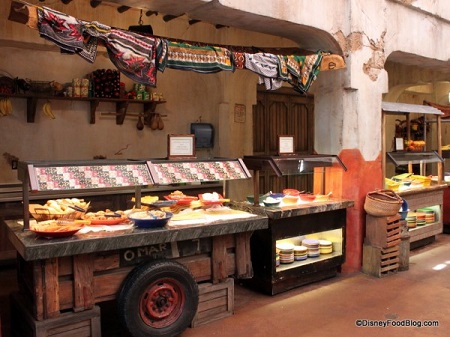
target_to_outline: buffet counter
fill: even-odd
[[[226,199],[218,199],[222,213],[210,214],[208,222],[171,225],[182,206],[180,196],[198,199],[198,207],[210,208],[211,200],[200,200],[200,196],[211,195],[217,185],[224,181],[250,178],[249,173],[241,159],[219,159],[66,161],[52,162],[18,162],[18,177],[22,182],[22,220],[5,220],[9,240],[17,252],[19,292],[12,297],[12,330],[16,336],[32,335],[36,337],[63,335],[101,336],[98,303],[115,299],[122,325],[132,336],[155,335],[162,337],[178,336],[189,326],[197,323],[210,313],[198,313],[203,307],[201,298],[218,289],[215,285],[223,284],[228,291],[225,299],[229,304],[234,302],[233,278],[247,278],[253,275],[250,252],[250,238],[253,232],[268,227],[267,216],[235,211],[221,206]],[[69,237],[59,238],[60,228],[41,228],[49,225],[37,212],[35,198],[46,199],[55,192],[61,200],[50,200],[44,205],[37,206],[48,210],[50,226],[68,225],[57,222],[68,215],[62,206],[71,207],[69,226],[82,222],[84,227],[71,232]],[[138,228],[141,218],[133,218],[142,208],[147,192],[152,199],[148,204],[164,214],[165,223],[151,228]],[[106,214],[119,217],[116,226],[106,221],[111,230],[84,230],[88,227],[105,224]],[[154,204],[162,195],[175,203],[166,214]],[[145,215],[151,221],[161,220],[150,211]],[[193,187],[209,186],[207,190],[195,193]],[[81,208],[77,196],[88,199]],[[118,227],[129,219],[134,219],[128,226]],[[184,186],[189,186],[189,196],[182,192]],[[133,189],[134,195],[119,193]],[[31,216],[38,220],[37,229]],[[227,209],[233,216],[223,214]],[[232,313],[231,306],[225,313]],[[66,200],[65,195],[73,198]]]
[[[396,193],[406,200],[410,211],[415,212],[421,209],[429,209],[434,212],[435,218],[433,222],[429,222],[424,225],[417,225],[409,229],[411,249],[413,249],[434,241],[437,234],[443,233],[443,223],[444,213],[443,209],[444,201],[444,191],[448,188],[447,184],[438,184],[425,187],[408,189]]]
[[[282,205],[278,207],[254,207],[270,218],[268,228],[255,232],[251,238],[251,251],[254,276],[250,279],[245,280],[245,284],[270,295],[274,295],[303,285],[336,276],[340,267],[345,261],[346,229],[346,209],[354,206],[354,202],[350,200],[331,199],[326,201],[316,201],[305,203],[299,203],[295,205]],[[297,247],[304,247],[304,243],[309,240],[314,240],[318,243],[326,241],[328,246],[326,252],[315,254],[308,248],[307,252],[301,257],[295,254]],[[283,251],[284,246],[291,246],[292,248],[289,252]]]
[[[146,229],[134,227],[125,231],[100,232],[77,234],[67,238],[57,238],[49,239],[37,237],[35,233],[24,229],[20,221],[6,221],[9,239],[18,253],[18,266],[20,295],[20,310],[12,314],[31,317],[27,329],[38,331],[40,326],[59,320],[60,328],[69,330],[75,319],[95,309],[98,311],[97,303],[116,299],[122,291],[133,283],[127,282],[131,275],[142,271],[142,264],[156,262],[163,266],[167,262],[167,271],[174,267],[171,263],[176,262],[186,267],[196,283],[209,282],[216,284],[226,281],[229,277],[244,278],[253,277],[249,240],[253,232],[269,228],[267,216],[252,214],[247,214],[239,219],[210,221],[206,224],[181,225],[173,227]],[[24,333],[23,323],[12,327]],[[72,320],[67,320],[67,310],[71,313]],[[100,331],[89,335],[100,336]],[[186,301],[198,302],[186,297]],[[29,312],[25,313],[25,308],[29,308]]]

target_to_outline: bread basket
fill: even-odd
[[[367,193],[364,205],[364,208],[367,213],[373,216],[381,217],[386,216],[392,216],[398,213],[401,206],[402,206],[403,200],[398,194],[391,190],[387,189],[378,190]]]

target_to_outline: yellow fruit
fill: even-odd
[[[11,98],[6,98],[4,99],[5,101],[5,108],[7,115],[10,115],[13,111],[12,103],[10,99]]]
[[[47,101],[43,106],[43,114],[52,119],[54,119],[56,118],[52,110],[50,101]]]

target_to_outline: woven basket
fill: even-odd
[[[385,189],[383,190],[378,190],[369,192],[366,196],[364,207],[365,211],[369,214],[373,216],[381,217],[388,216],[392,216],[398,213],[403,202],[403,199],[392,190]]]

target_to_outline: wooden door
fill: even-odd
[[[278,150],[277,145],[279,135],[292,135],[294,138],[294,151],[297,153],[309,154],[313,153],[314,128],[313,101],[313,96],[303,96],[290,90],[287,92],[280,89],[276,92],[258,91],[257,100],[257,104],[253,108],[253,147],[254,155],[277,155]],[[260,192],[265,193],[269,191],[280,192],[285,188],[293,188],[308,191],[312,191],[312,175],[305,175],[277,177],[273,172],[260,172]]]

